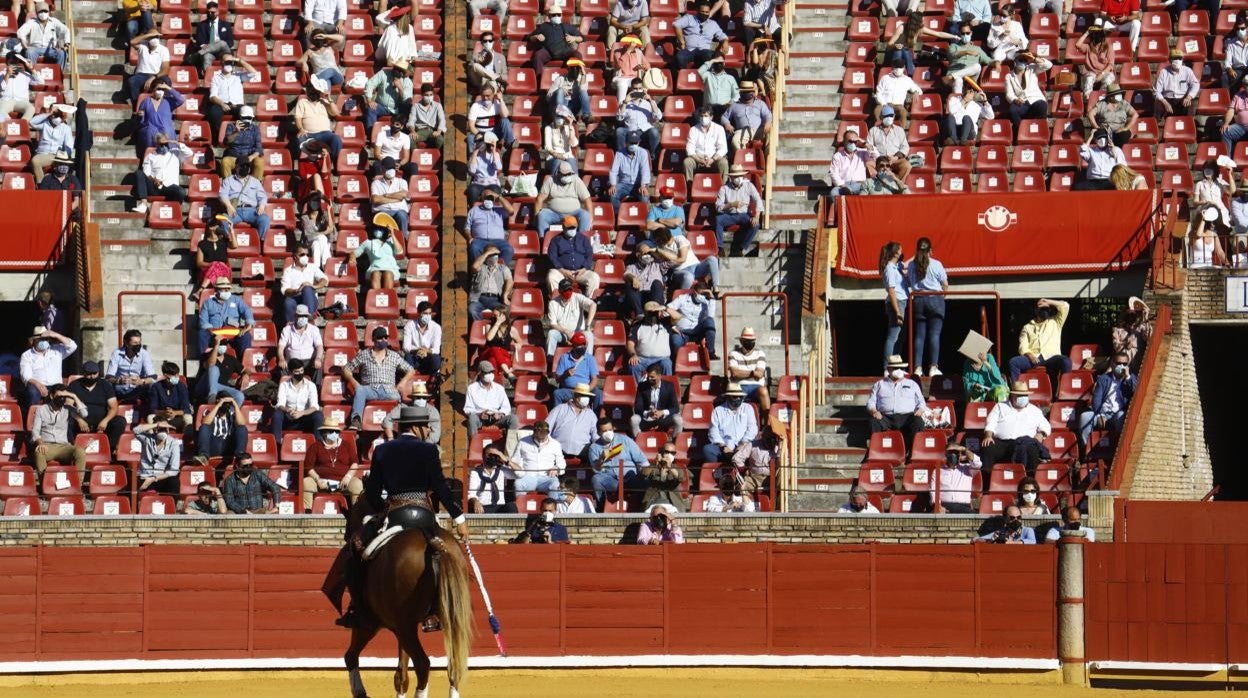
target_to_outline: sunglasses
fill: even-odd
[[[1021,517],[1009,517],[1008,516],[1007,521],[1012,522],[1017,521],[1021,521]]]
[[[1021,491],[1024,493],[1038,493],[1038,490],[1034,489],[1025,489]]]
[[[665,450],[661,452],[665,455],[676,455],[676,451],[674,451]]]

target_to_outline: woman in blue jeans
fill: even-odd
[[[906,309],[909,293],[904,271],[902,248],[899,242],[891,241],[881,248],[879,270],[886,291],[885,310],[887,329],[883,357],[883,369],[887,371],[888,358],[896,353],[895,348],[902,331],[906,315]]]
[[[928,376],[941,376],[938,366],[940,351],[940,339],[945,313],[945,295],[914,295],[912,302],[912,311],[914,315],[914,354],[912,362],[915,368],[914,376],[923,376],[923,366],[928,366]],[[911,293],[924,292],[944,292],[948,290],[948,277],[945,269],[940,261],[932,257],[932,245],[930,239],[923,237],[918,240],[915,257],[908,264],[907,279]]]

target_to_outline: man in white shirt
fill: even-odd
[[[881,78],[876,88],[875,95],[876,104],[874,113],[875,121],[879,123],[881,108],[886,105],[892,106],[898,119],[900,127],[908,127],[908,118],[907,101],[913,96],[922,95],[922,90],[912,78],[906,74],[904,61],[900,59],[895,59],[892,64],[892,70]]]
[[[277,362],[279,369],[284,372],[288,371],[289,363],[294,360],[302,361],[306,371],[316,379],[321,369],[324,348],[321,330],[310,322],[311,311],[306,305],[298,304],[294,312],[294,318],[283,327],[278,343]]]
[[[716,170],[722,178],[726,178],[728,170],[726,133],[722,125],[714,122],[712,111],[709,107],[701,107],[698,112],[695,124],[689,129],[686,146],[686,156],[683,161],[683,168],[687,183],[693,181],[694,172]]]
[[[1118,165],[1126,165],[1125,153],[1113,143],[1106,131],[1099,130],[1094,133],[1090,143],[1084,143],[1080,145],[1079,151],[1084,171],[1081,179],[1071,187],[1075,190],[1112,190],[1116,187],[1108,179],[1113,168]]]
[[[58,19],[51,17],[47,3],[40,2],[35,5],[35,16],[31,17],[18,29],[17,36],[24,47],[25,58],[33,63],[46,58],[58,64],[62,71],[66,71],[66,62],[70,41],[70,34],[67,26]]]
[[[208,102],[205,106],[205,117],[209,124],[211,140],[214,146],[220,146],[219,135],[220,127],[227,112],[237,118],[241,116],[240,109],[245,106],[244,85],[258,71],[246,61],[234,55],[224,56],[222,68],[212,77]]]
[[[306,243],[301,243],[296,246],[292,262],[285,265],[282,278],[281,290],[284,297],[285,315],[287,322],[297,321],[297,307],[302,307],[314,314],[318,307],[318,291],[328,288],[328,278],[321,268],[311,262],[309,248]]]
[[[60,384],[63,378],[62,361],[76,351],[78,346],[73,340],[44,327],[36,327],[29,340],[30,348],[20,356],[20,376],[26,387],[28,405],[39,405],[48,395],[48,387]]]
[[[495,367],[490,361],[481,361],[478,365],[478,379],[469,384],[466,391],[464,408],[469,436],[473,436],[483,426],[494,426],[507,430],[518,429],[518,421],[512,410],[506,391],[501,385],[495,382]]]
[[[157,135],[156,148],[147,153],[135,177],[135,197],[137,201],[132,210],[138,213],[145,213],[150,207],[149,197],[153,195],[177,202],[183,202],[187,200],[185,189],[180,184],[181,164],[194,155],[187,145],[176,142],[171,142],[164,133]]]
[[[997,462],[1021,462],[1026,465],[1028,474],[1032,474],[1040,461],[1039,441],[1051,433],[1051,427],[1048,420],[1039,408],[1029,403],[1029,391],[1026,384],[1019,382],[1011,388],[1009,401],[996,404],[988,415],[980,450],[983,467],[982,471],[985,484],[989,481],[993,465]],[[1032,439],[1035,443],[1019,442],[1023,439]]]
[[[849,514],[879,514],[880,510],[871,503],[866,492],[859,490],[854,490],[850,495],[849,501],[838,509],[838,513]]]
[[[411,161],[412,155],[412,140],[401,120],[394,118],[387,123],[383,122],[383,128],[378,129],[377,135],[372,146],[374,165],[371,176],[376,176],[384,173],[383,161],[390,159],[396,163],[396,168],[403,178],[411,177],[417,173],[417,165]]]
[[[370,186],[370,193],[372,208],[375,213],[385,212],[393,217],[398,225],[401,235],[405,241],[408,231],[408,219],[410,200],[407,180],[398,175],[396,159],[388,157],[381,161],[381,174],[374,178]]]
[[[29,122],[36,112],[30,93],[30,86],[43,84],[42,78],[32,72],[32,64],[19,53],[11,52],[7,59],[4,73],[0,75],[0,115],[6,117],[14,111],[21,111],[21,118]]]
[[[523,438],[518,441],[511,455],[509,464],[516,472],[515,489],[517,493],[526,493],[536,491],[545,493],[560,487],[560,477],[565,473],[566,463],[561,444],[550,436],[550,427],[546,421],[538,421],[532,425],[532,435]]]
[[[306,374],[304,362],[295,359],[288,362],[289,376],[280,383],[272,417],[272,429],[275,440],[280,449],[283,439],[283,430],[293,428],[308,434],[315,434],[321,427],[323,418],[318,399],[319,390],[317,384]]]
[[[433,311],[431,303],[427,301],[421,301],[417,307],[417,318],[408,320],[403,330],[403,347],[409,363],[420,373],[426,375],[433,375],[439,373],[442,363],[441,347],[442,343],[442,328],[433,318]]]
[[[314,31],[319,30],[329,34],[344,34],[345,22],[348,15],[347,0],[305,0],[303,5],[302,18],[304,25],[304,41],[306,50],[308,39]]]
[[[136,53],[135,72],[125,81],[131,106],[135,107],[141,95],[147,92],[155,79],[167,75],[170,67],[170,52],[161,42],[161,34],[157,29],[135,37],[129,43]]]
[[[556,349],[561,343],[570,342],[573,335],[582,331],[587,339],[587,351],[592,353],[594,345],[592,327],[598,308],[597,303],[587,296],[576,291],[574,282],[565,278],[559,282],[558,293],[553,295],[547,306],[546,356],[553,358]]]
[[[1062,526],[1050,528],[1045,536],[1045,542],[1059,542],[1064,532],[1068,531],[1081,533],[1085,540],[1090,543],[1096,542],[1095,530],[1081,524],[1081,513],[1078,507],[1070,506],[1062,510]]]

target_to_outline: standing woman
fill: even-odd
[[[880,249],[879,271],[886,291],[885,312],[887,330],[883,353],[885,370],[887,370],[888,357],[893,356],[904,323],[908,298],[908,292],[902,259],[902,246],[898,242],[890,241]]]
[[[941,375],[938,365],[940,353],[940,340],[945,314],[945,295],[919,295],[913,299],[914,327],[915,331],[913,364],[915,376],[922,377],[925,355],[928,360],[926,364],[929,368],[928,375],[933,377]],[[929,238],[923,237],[918,240],[915,257],[911,261],[908,268],[907,280],[910,291],[943,292],[948,291],[948,277],[945,269],[940,261],[932,257],[932,246]]]

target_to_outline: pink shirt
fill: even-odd
[[[1231,107],[1235,123],[1242,125],[1248,125],[1248,98],[1242,90],[1232,98]]]
[[[850,182],[864,183],[867,179],[866,166],[867,160],[870,156],[867,150],[860,145],[856,151],[851,154],[841,149],[835,151],[830,164],[829,171],[833,186],[842,186]]]
[[[641,524],[637,538],[637,544],[642,545],[651,544],[657,537],[661,536],[661,541],[681,544],[684,542],[683,537],[683,533],[679,527],[674,525],[666,531],[661,534],[654,531],[651,526],[650,521],[647,520]]]
[[[613,64],[617,67],[616,77],[624,77],[633,78],[639,75],[640,70],[648,67],[644,52],[642,51],[630,51],[622,49],[616,49],[613,53]]]

